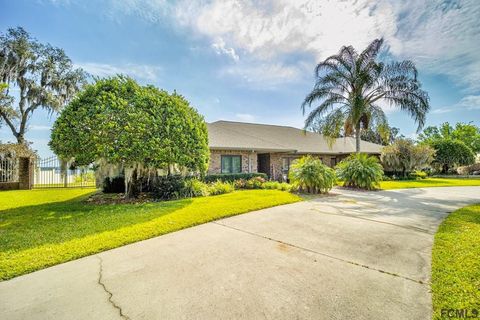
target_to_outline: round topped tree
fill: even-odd
[[[133,190],[132,185],[141,178],[149,178],[153,175],[169,174],[173,172],[190,173],[202,175],[206,172],[209,158],[207,126],[203,118],[189,103],[185,98],[176,93],[170,94],[153,86],[140,86],[133,79],[123,76],[97,80],[94,84],[88,85],[63,111],[54,124],[49,145],[60,158],[73,162],[77,165],[99,164],[106,176],[115,175],[122,171],[125,177],[126,196],[132,196]]]

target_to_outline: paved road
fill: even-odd
[[[480,202],[480,187],[452,187],[374,192],[353,192],[334,190],[337,195],[258,211],[187,229],[60,265],[0,283],[0,319],[257,319],[430,319],[431,299],[429,291],[430,256],[434,233],[441,220],[451,211],[473,202]]]

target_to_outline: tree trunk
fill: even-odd
[[[360,144],[361,140],[360,133],[360,126],[357,126],[355,129],[356,148],[356,153],[360,153]]]
[[[17,140],[17,144],[25,144],[25,140],[24,133],[18,133],[16,136]]]

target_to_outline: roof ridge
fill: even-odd
[[[283,125],[269,124],[261,123],[245,122],[241,121],[225,120],[221,120],[223,119],[212,122],[211,123],[225,122],[243,124],[255,125],[264,126],[270,126],[279,127],[290,128],[300,130],[304,130],[296,127]]]

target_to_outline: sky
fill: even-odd
[[[4,33],[10,27],[21,26],[41,42],[48,43],[64,49],[75,65],[96,76],[127,74],[143,84],[151,84],[169,91],[175,90],[185,96],[207,121],[228,120],[284,125],[302,128],[304,117],[299,106],[314,84],[313,70],[316,64],[339,50],[344,45],[352,45],[360,52],[375,38],[385,38],[385,55],[394,60],[410,59],[416,64],[423,87],[430,95],[431,109],[425,125],[436,125],[446,122],[472,122],[480,126],[480,0],[455,1],[381,0],[332,1],[326,0],[211,0],[207,1],[127,0],[36,0],[0,0],[0,32]],[[47,145],[55,116],[39,109],[30,120],[26,137],[43,158],[52,154]],[[406,113],[386,107],[390,124],[399,128],[406,137],[415,137],[417,126]],[[15,141],[7,126],[0,127],[1,142]]]

